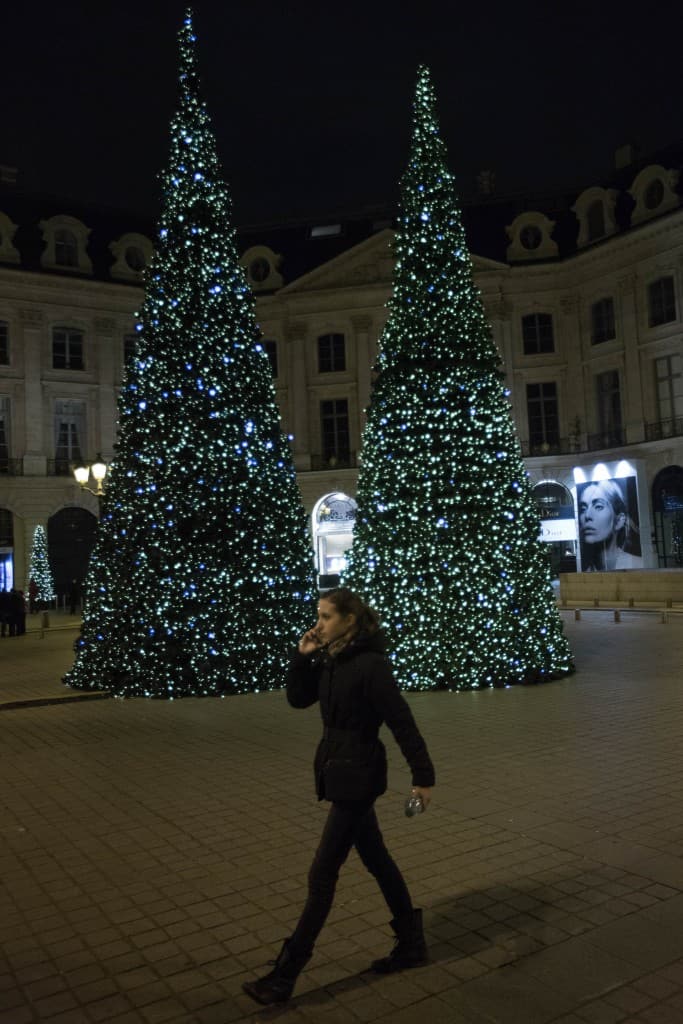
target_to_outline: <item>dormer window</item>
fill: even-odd
[[[579,231],[576,245],[581,248],[615,234],[616,230],[615,208],[618,194],[616,190],[594,186],[585,190],[578,198],[572,209],[579,221]]]
[[[606,233],[605,228],[604,204],[602,200],[594,200],[588,208],[587,213],[587,220],[588,240],[593,241],[603,237]]]
[[[266,291],[275,291],[283,286],[283,278],[278,269],[283,258],[265,245],[258,245],[250,248],[242,256],[240,262],[245,269],[248,281],[253,291],[257,292]]]
[[[507,256],[510,261],[519,260],[533,260],[552,258],[558,256],[558,247],[551,237],[555,224],[542,213],[535,211],[530,211],[519,215],[505,230],[511,242],[507,250]]]
[[[153,246],[151,242],[146,236],[136,233],[127,233],[109,245],[110,250],[114,256],[115,261],[111,269],[111,277],[133,283],[142,284],[144,272],[151,262],[153,254]]]
[[[48,269],[88,274],[92,274],[92,264],[87,253],[87,247],[90,230],[78,219],[65,215],[59,215],[40,222],[46,246],[41,257],[41,263],[44,268]]]
[[[18,252],[12,243],[17,227],[4,213],[0,212],[0,261],[14,264],[19,263],[20,259]]]
[[[541,231],[536,225],[525,225],[520,232],[519,236],[520,242],[523,248],[531,252],[539,248],[542,242],[543,238]]]
[[[650,165],[642,170],[635,178],[629,191],[635,202],[635,206],[631,216],[631,223],[635,225],[673,209],[679,207],[679,198],[677,192],[679,173],[676,169],[668,170],[660,165]]]
[[[55,262],[58,267],[78,268],[78,241],[74,233],[67,229],[60,229],[55,232]]]

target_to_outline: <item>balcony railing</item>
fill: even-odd
[[[545,441],[540,443],[525,441],[521,441],[522,453],[524,457],[539,457],[550,455],[566,454],[580,450],[580,441],[571,436],[570,438],[558,438],[551,442]]]
[[[0,457],[0,474],[10,476],[19,476],[23,475],[23,460]]]
[[[356,468],[357,464],[357,456],[355,452],[339,452],[331,455],[311,454],[311,470],[316,471]]]
[[[625,445],[625,438],[623,430],[610,430],[588,435],[587,440],[587,450],[592,451],[615,447],[619,447]]]
[[[71,476],[71,465],[69,461],[61,459],[55,459],[51,460],[47,460],[47,476]]]
[[[683,435],[683,417],[676,417],[645,424],[645,436],[648,441],[655,440],[659,440]]]

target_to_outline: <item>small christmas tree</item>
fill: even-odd
[[[86,587],[84,618],[75,664],[64,681],[77,689],[108,688],[118,695],[172,698],[272,688],[281,685],[285,652],[312,620],[314,594],[312,557],[288,443],[281,430],[268,357],[260,344],[252,297],[239,262],[226,187],[222,181],[212,132],[199,89],[192,16],[189,11],[180,32],[180,100],[171,128],[171,158],[163,179],[164,201],[158,241],[140,319],[138,352],[128,369],[120,403],[120,432]]]
[[[44,528],[38,524],[34,531],[32,547],[30,558],[27,588],[27,592],[31,595],[31,581],[35,582],[36,590],[33,595],[32,604],[35,608],[48,605],[54,600],[54,584],[49,564],[47,538]]]
[[[434,92],[427,68],[418,74],[411,153],[401,185],[401,206],[396,240],[394,284],[363,441],[358,493],[359,513],[345,580],[377,607],[388,633],[400,681],[404,687],[462,689],[543,680],[573,671],[572,660],[554,600],[547,556],[539,537],[539,518],[530,489],[499,368],[500,363],[474,279],[460,214],[437,123]]]

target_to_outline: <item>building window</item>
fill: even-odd
[[[0,365],[9,365],[10,360],[9,353],[9,324],[5,321],[0,321]]]
[[[133,245],[126,246],[124,256],[125,262],[129,269],[136,273],[141,273],[146,268],[146,261],[145,254],[141,247]]]
[[[340,463],[348,463],[350,456],[348,399],[334,399],[320,401],[321,419],[322,453],[324,462],[328,462],[333,459]]]
[[[67,229],[58,229],[55,233],[55,264],[62,267],[77,268],[79,264],[78,257],[78,242],[76,237],[72,232]]]
[[[136,333],[128,333],[124,335],[123,342],[123,354],[124,366],[128,367],[137,354],[137,348],[138,338]]]
[[[526,225],[520,230],[519,237],[520,243],[525,250],[532,251],[537,250],[540,246],[543,240],[543,236],[541,230],[535,225]]]
[[[270,362],[272,375],[275,380],[278,376],[278,355],[277,342],[273,340],[264,340],[262,343],[263,348]]]
[[[660,178],[654,178],[647,187],[644,194],[643,199],[644,204],[647,210],[651,211],[655,210],[662,204],[664,197],[664,184]]]
[[[674,291],[674,281],[672,276],[659,278],[648,286],[649,327],[657,326],[676,320],[676,309]]]
[[[531,355],[554,352],[553,320],[551,314],[543,313],[536,313],[523,316],[522,321],[523,350],[525,355]]]
[[[597,385],[598,419],[601,436],[600,440],[603,446],[623,443],[621,403],[619,374],[617,370],[600,373],[596,379]]]
[[[593,241],[603,237],[606,233],[605,222],[604,204],[601,198],[591,203],[588,208],[586,216],[587,228],[587,236],[589,241]]]
[[[70,471],[70,464],[82,462],[82,453],[85,436],[85,402],[78,400],[58,400],[55,404],[54,433],[55,451],[55,467],[57,475],[68,475]]]
[[[655,359],[655,368],[656,388],[659,418],[660,422],[683,419],[683,357],[675,354]]]
[[[9,397],[0,396],[0,473],[7,473],[9,469],[10,443],[10,401]]]
[[[615,326],[614,302],[610,296],[599,300],[592,305],[591,310],[591,343],[594,345],[603,343],[616,337]]]
[[[345,354],[345,336],[340,333],[331,333],[318,337],[318,369],[320,373],[345,371],[346,367]]]
[[[554,381],[545,383],[527,384],[527,408],[529,432],[529,443],[532,454],[558,447],[560,438],[559,433],[559,420],[557,386]]]
[[[53,331],[53,340],[52,344],[53,354],[53,369],[84,370],[83,351],[83,335],[81,331],[64,327],[55,327]]]

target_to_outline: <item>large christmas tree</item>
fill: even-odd
[[[157,244],[140,318],[137,356],[130,362],[120,402],[120,433],[86,585],[84,620],[75,663],[64,682],[79,689],[106,688],[121,696],[175,697],[255,690],[281,685],[285,652],[312,620],[314,596],[312,563],[305,520],[288,445],[280,425],[268,358],[260,344],[252,297],[238,259],[227,188],[222,181],[212,129],[199,88],[192,16],[188,11],[180,33],[179,106],[171,125],[171,157],[162,181],[164,201]]]
[[[395,244],[396,260],[390,314],[383,334],[363,443],[358,492],[359,513],[345,581],[361,592],[379,611],[389,637],[400,683],[405,687],[463,689],[544,680],[573,671],[572,660],[554,600],[547,556],[539,539],[539,519],[517,441],[497,353],[476,286],[455,191],[435,113],[435,96],[428,69],[419,68],[410,159],[401,183],[401,206]]]
[[[32,580],[37,588],[33,604],[38,607],[49,605],[55,598],[53,579],[49,563],[47,539],[44,528],[39,525],[35,527],[29,566],[27,590],[30,594]]]

